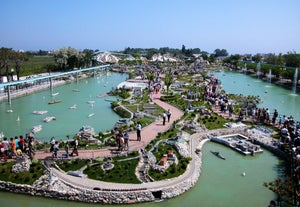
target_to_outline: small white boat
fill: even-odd
[[[56,120],[56,117],[52,116],[50,116],[43,119],[43,121],[47,123],[53,120]]]
[[[37,126],[33,126],[31,131],[33,131],[31,132],[35,134],[41,131],[42,129],[42,125],[35,125]]]
[[[94,104],[96,102],[92,100],[91,100],[87,102],[89,103],[87,104]]]
[[[5,136],[3,132],[1,132],[0,135],[0,139],[4,138]]]
[[[51,96],[53,97],[59,95],[59,92],[55,93],[52,93]]]
[[[18,123],[20,121],[20,117],[18,116],[16,120]]]
[[[45,110],[43,111],[35,111],[31,112],[34,114],[41,115],[48,113],[49,112]]]
[[[75,104],[72,106],[68,108],[71,109],[76,109],[77,107],[77,105]]]
[[[88,115],[88,119],[89,118],[95,115],[95,113],[92,113]]]
[[[76,92],[80,92],[80,90],[78,89],[74,89],[71,91]]]
[[[96,97],[101,98],[108,96],[106,93],[102,93],[104,94],[100,94]]]
[[[12,113],[14,111],[12,109],[8,109],[7,112],[8,113]]]

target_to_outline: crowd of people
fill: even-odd
[[[7,159],[13,159],[17,157],[18,156],[23,156],[21,155],[26,154],[31,158],[32,158],[34,154],[33,145],[34,147],[34,137],[29,134],[28,134],[24,137],[23,135],[12,137],[11,137],[9,141],[7,137],[4,137],[0,145],[0,158],[4,160],[2,161],[7,161]]]
[[[116,129],[115,132],[115,138],[117,143],[117,147],[118,151],[128,151],[129,149],[129,135],[127,131],[124,131],[124,134],[121,129]]]
[[[293,116],[280,115],[277,109],[275,109],[271,112],[267,107],[260,108],[255,105],[257,104],[250,104],[240,109],[237,115],[237,120],[244,121],[251,121],[256,124],[271,125],[279,129],[280,131],[280,138],[278,146],[279,149],[288,153],[292,151],[291,159],[292,171],[292,178],[294,182],[296,194],[295,198],[299,204],[300,202],[300,122],[295,120],[294,120]],[[226,114],[228,110],[229,117],[231,117],[233,112],[233,106],[231,102],[227,96],[219,93],[220,89],[219,83],[217,77],[211,77],[209,84],[207,84],[203,93],[204,98],[214,107],[218,108],[219,112]]]

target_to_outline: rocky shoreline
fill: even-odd
[[[141,188],[133,189],[89,189],[78,186],[74,186],[66,181],[59,178],[53,173],[50,167],[43,176],[32,185],[15,184],[15,183],[0,181],[0,191],[6,191],[34,196],[38,196],[72,201],[76,201],[90,203],[115,204],[128,204],[146,202],[151,202],[156,200],[173,198],[182,194],[193,187],[197,182],[200,176],[202,160],[201,159],[202,155],[201,152],[194,157],[194,161],[193,169],[189,169],[193,165],[189,165],[186,173],[190,173],[189,178],[181,180],[181,177],[175,178],[180,180],[177,184],[155,189],[153,188],[144,188],[141,183]],[[197,147],[201,149],[204,144],[209,139],[204,139]]]

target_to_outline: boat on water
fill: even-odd
[[[52,93],[51,96],[53,97],[59,95],[59,92],[55,93]]]
[[[4,138],[5,136],[3,132],[0,132],[0,139]]]
[[[8,109],[7,112],[8,113],[12,113],[14,111],[12,109]]]
[[[53,101],[47,103],[49,104],[54,104],[62,102],[62,100],[55,100]]]
[[[18,123],[20,121],[20,117],[18,116],[16,120]]]
[[[219,158],[225,160],[226,159],[222,154],[221,156],[220,152],[216,151],[212,151],[210,152]]]
[[[100,94],[96,97],[101,98],[108,96],[108,94],[104,93],[102,94]]]
[[[35,125],[37,126],[33,126],[31,131],[32,131],[33,134],[35,134],[41,131],[42,129],[42,125]]]
[[[43,121],[47,123],[51,121],[56,120],[56,117],[52,116],[50,116],[43,119]]]
[[[95,115],[95,113],[92,113],[88,115],[88,119],[89,118]]]
[[[71,91],[76,92],[80,92],[80,90],[78,89],[74,89]]]
[[[115,102],[116,100],[109,99],[105,99],[105,101],[111,102]]]
[[[48,111],[44,110],[40,111],[36,111],[36,110],[31,113],[38,115],[42,115],[48,113]]]
[[[77,107],[77,105],[75,104],[70,107],[68,108],[71,109],[76,109]]]
[[[94,104],[96,102],[92,100],[91,100],[86,103],[90,104]]]

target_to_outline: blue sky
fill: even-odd
[[[162,47],[181,48],[183,44],[188,48],[199,48],[204,51],[211,52],[218,48],[227,50],[229,54],[260,53],[286,53],[292,51],[300,53],[300,0],[181,0],[0,0],[0,47],[9,47],[14,49],[35,50],[53,50],[68,46],[78,49],[121,50],[127,47],[136,48],[158,48]]]

